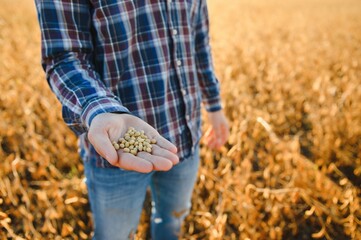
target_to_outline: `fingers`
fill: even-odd
[[[176,154],[165,149],[157,145],[153,145],[152,155],[160,157],[167,159],[172,162],[173,166],[174,165],[178,163],[179,163],[179,158]]]
[[[158,145],[163,148],[166,149],[175,154],[178,150],[176,146],[169,141],[163,137],[159,135],[158,136],[157,138],[156,136],[157,144]]]
[[[227,126],[223,125],[222,126],[214,127],[210,127],[207,131],[204,137],[205,144],[210,148],[213,149],[219,149],[225,144],[227,140],[229,135],[229,131]]]
[[[153,169],[153,164],[150,162],[140,157],[132,155],[133,154],[126,153],[122,151],[119,151],[119,161],[117,165],[115,165],[119,167],[126,170],[130,170],[143,173],[148,173],[152,171]]]
[[[95,129],[93,130],[92,128],[92,130],[88,132],[88,138],[90,142],[98,153],[100,155],[107,160],[110,164],[115,165],[118,163],[118,155],[112,144],[110,140],[107,132],[105,131]]]
[[[170,170],[173,166],[179,162],[179,159],[177,155],[165,149],[163,149],[156,145],[154,145],[152,154],[144,152],[140,152],[135,156],[131,154],[123,152],[121,149],[119,152],[119,161],[117,165],[119,167],[126,170],[130,170],[139,172],[144,173],[148,173],[153,170],[160,171],[166,171]]]
[[[153,166],[153,170],[160,171],[166,171],[170,170],[173,166],[173,163],[169,160],[165,158],[158,156],[152,155],[148,153],[145,152],[141,152],[137,154],[140,158],[145,159],[150,162]]]
[[[157,145],[164,149],[165,149],[175,154],[176,154],[178,150],[176,146],[165,138],[161,136],[158,132],[153,132],[149,134],[150,137],[155,139],[157,141]]]
[[[205,134],[205,142],[210,148],[215,149],[219,149],[226,143],[229,136],[229,132],[228,123],[226,118],[222,111],[220,109],[220,111],[208,113],[208,118],[211,126],[207,131]]]
[[[215,144],[217,149],[220,149],[227,141],[229,133],[228,128],[227,128],[223,126],[217,130],[215,135],[216,140],[216,144]]]
[[[225,144],[226,140],[226,132],[223,130],[225,130],[223,126],[219,127],[215,129],[215,134],[214,139],[215,137],[215,144],[217,149],[218,149]]]

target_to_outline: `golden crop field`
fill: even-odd
[[[193,198],[193,208],[184,226],[184,239],[361,239],[361,2],[357,0],[209,0],[212,45],[216,72],[222,84],[222,94],[226,113],[230,121],[231,135],[227,144],[220,152],[214,152],[202,146],[201,150],[202,164]],[[0,239],[89,239],[91,234],[91,219],[81,161],[77,154],[76,139],[62,121],[60,105],[47,86],[40,64],[40,36],[33,0],[1,0],[0,15]],[[149,199],[146,200],[137,239],[148,239],[149,214]]]

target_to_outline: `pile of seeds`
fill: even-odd
[[[158,142],[154,139],[151,139],[147,136],[145,134],[143,130],[139,131],[132,127],[130,127],[123,137],[118,140],[118,142],[113,141],[113,145],[116,150],[123,149],[124,152],[134,154],[132,155],[137,155],[137,153],[142,151],[150,153],[152,153],[152,144],[156,144]]]

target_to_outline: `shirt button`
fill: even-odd
[[[172,33],[174,36],[178,34],[178,32],[175,28],[174,30],[173,28]]]
[[[187,93],[185,89],[182,89],[181,91],[183,96],[184,94],[184,97]]]
[[[182,65],[182,64],[181,60],[177,60],[176,63],[178,67]]]
[[[190,116],[188,115],[186,115],[186,120],[189,121],[190,120]]]

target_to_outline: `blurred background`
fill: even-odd
[[[201,146],[202,165],[193,198],[193,208],[184,226],[184,239],[361,239],[361,60],[361,0],[209,0],[212,46],[216,71],[221,83],[225,111],[230,122],[231,135],[226,146],[218,153]],[[89,239],[91,234],[91,221],[81,161],[77,153],[76,138],[62,121],[60,105],[47,86],[40,63],[40,36],[33,0],[0,0],[0,239]],[[137,239],[150,239],[148,230],[150,206],[148,198],[145,204]]]

